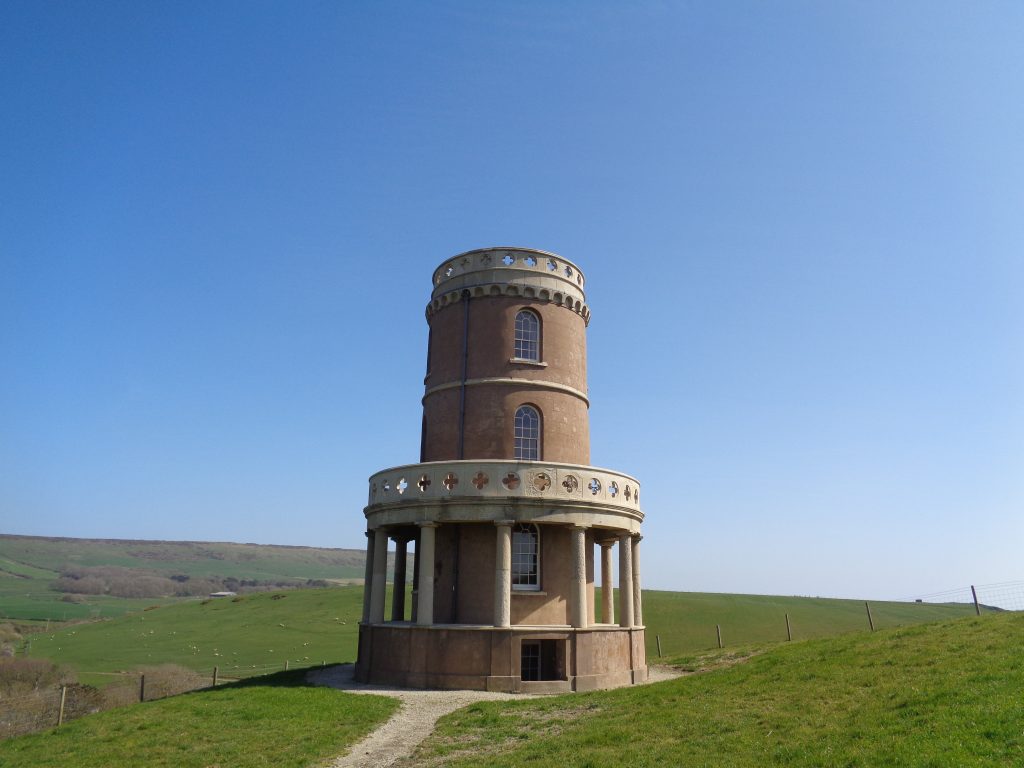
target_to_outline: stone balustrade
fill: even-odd
[[[514,247],[496,247],[468,251],[447,260],[436,269],[433,276],[433,283],[435,287],[468,273],[503,269],[522,270],[562,280],[582,290],[585,283],[585,276],[574,263],[556,254],[538,250]]]
[[[640,483],[626,474],[589,466],[538,462],[465,460],[411,464],[379,471],[370,477],[368,505],[364,511],[369,521],[383,525],[440,520],[526,519],[589,524],[637,531],[643,516],[640,505]],[[515,515],[509,507],[522,508],[523,515]]]

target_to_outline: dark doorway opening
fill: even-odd
[[[548,681],[565,679],[564,670],[564,653],[565,641],[557,640],[534,640],[521,642],[521,680],[526,681]]]

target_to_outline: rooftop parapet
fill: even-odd
[[[525,298],[558,304],[577,312],[589,323],[590,311],[584,294],[585,276],[574,263],[556,254],[539,250],[516,247],[492,247],[468,251],[446,260],[434,271],[431,302],[426,309],[427,317],[442,307],[460,299],[464,290],[469,290],[472,297],[491,296],[521,296]]]

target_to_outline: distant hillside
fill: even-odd
[[[365,553],[361,550],[216,542],[190,542],[42,537],[0,534],[0,618],[35,620],[59,620],[118,615],[150,605],[157,599],[194,596],[222,589],[241,590],[268,587],[361,583],[364,573]]]

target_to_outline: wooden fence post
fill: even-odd
[[[716,629],[718,645],[719,649],[723,648],[722,638],[720,625],[716,624]]]
[[[57,725],[61,726],[63,722],[65,711],[65,704],[66,700],[67,686],[63,685],[61,688],[61,692]]]
[[[976,615],[980,617],[980,608],[976,592],[975,586],[973,584],[971,588],[975,610],[976,610]]]
[[[139,699],[140,703],[145,701],[145,674],[141,674],[140,678]]]
[[[873,632],[875,629],[872,616],[869,605],[867,601],[864,602],[865,606],[869,623],[870,630]]]
[[[218,667],[215,665],[213,669],[212,684],[215,688],[218,683]]]
[[[790,621],[788,613],[786,613],[785,616],[787,636],[787,641],[792,641],[792,635]]]
[[[657,649],[658,653],[658,657],[661,658],[662,656],[662,648],[661,644],[660,635],[656,635]]]

